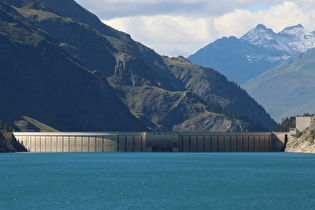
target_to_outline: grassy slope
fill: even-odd
[[[163,58],[150,49],[134,41],[126,33],[118,32],[103,24],[92,15],[81,10],[75,4],[68,6],[74,2],[69,0],[63,4],[70,8],[63,8],[60,1],[41,0],[52,6],[59,14],[53,14],[52,10],[41,5],[37,6],[32,5],[19,7],[18,11],[25,17],[39,25],[52,36],[65,51],[73,56],[79,64],[91,70],[98,69],[104,75],[108,76],[112,86],[116,87],[116,91],[133,114],[150,128],[171,130],[173,126],[182,124],[181,130],[193,124],[201,125],[204,121],[220,118],[225,118],[225,126],[226,117],[218,115],[210,114],[206,107],[206,101],[214,101],[228,107],[233,108],[243,101],[235,97],[240,91],[226,80],[226,78],[215,71],[194,65],[182,58]],[[218,120],[218,125],[224,122]],[[231,88],[225,88],[228,84]],[[243,112],[251,112],[250,109]],[[70,108],[76,109],[72,105]],[[243,107],[242,103],[239,108]]]
[[[255,78],[244,84],[244,88],[260,103],[264,106],[269,113],[279,122],[286,117],[308,112],[313,113],[315,108],[315,96],[314,94],[315,86],[314,82],[315,78],[315,50],[312,49],[307,52],[289,59],[273,69],[267,71],[258,77]]]
[[[38,121],[62,131],[97,131],[106,130],[110,131],[123,130],[146,130],[145,126],[135,118],[117,97],[105,78],[99,72],[91,72],[86,68],[76,59],[72,57],[59,47],[55,40],[36,25],[30,22],[18,13],[12,8],[0,1],[0,55],[0,67],[1,73],[0,82],[2,86],[1,98],[5,98],[0,105],[0,109],[5,111],[2,115],[4,120],[10,122],[22,119],[22,116],[29,116]],[[41,12],[37,14],[46,14]]]
[[[15,126],[18,127],[19,130],[26,131],[30,131],[47,132],[59,132],[59,131],[37,120],[26,116],[22,116],[22,119],[14,122]]]

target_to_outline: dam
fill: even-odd
[[[13,134],[18,141],[30,152],[280,152],[284,150],[287,136],[283,133],[261,132],[226,132],[222,133],[208,132],[14,132]]]

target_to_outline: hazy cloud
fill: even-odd
[[[207,16],[205,17],[221,15],[226,13],[231,12],[238,8],[249,9],[255,8],[258,5],[275,5],[282,2],[282,0],[219,0],[221,1],[213,0],[171,0],[173,1],[165,0],[75,0],[81,5],[96,13],[100,18],[105,20],[123,17],[139,16],[147,16],[164,15],[166,14],[172,16],[184,15],[195,16]]]
[[[252,28],[261,23],[277,32],[287,27],[301,23],[308,30],[315,31],[315,0],[309,0],[286,1],[280,0],[222,0],[218,1],[210,0],[175,0],[171,1],[167,0],[75,0],[84,7],[97,15],[105,23],[117,29],[129,33],[136,40],[152,48],[159,53],[164,55],[175,56],[179,55],[188,56],[207,44],[223,36],[235,36],[239,37],[243,35]]]

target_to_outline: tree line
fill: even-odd
[[[246,125],[247,130],[252,132],[254,131],[258,132],[259,131],[267,131],[271,130],[269,129],[255,117],[253,115],[249,115],[244,113],[235,111],[225,108],[221,105],[219,103],[215,103],[211,102],[207,104],[207,109],[211,112],[212,112],[220,114],[224,114],[230,120],[239,120],[243,121]]]
[[[8,132],[13,132],[14,129],[7,123],[4,123],[4,122],[0,120],[0,131],[4,130]]]
[[[275,131],[284,132],[289,131],[290,128],[295,128],[296,124],[296,120],[295,116],[290,116],[292,117],[287,117],[284,119],[282,121],[275,130]]]

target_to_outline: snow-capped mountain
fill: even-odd
[[[283,37],[284,42],[288,43],[288,44],[291,48],[292,52],[293,51],[295,55],[297,53],[295,52],[302,53],[308,50],[308,49],[315,48],[315,32],[309,32],[306,30],[304,28],[300,23],[299,25],[291,27],[286,28],[282,31],[279,34],[282,39]]]
[[[315,47],[315,34],[307,31],[301,24],[283,29],[280,33],[276,33],[271,29],[267,29],[264,25],[260,24],[259,25],[244,35],[240,39],[248,42],[251,44],[268,49],[272,49],[273,50],[282,52],[283,56],[276,58],[272,55],[270,56],[270,60],[275,60],[277,59],[282,60],[306,51],[310,49]]]
[[[238,39],[234,37],[227,38],[225,37],[221,38],[201,49],[187,58],[195,64],[213,68],[224,74],[230,80],[237,82],[238,84],[242,84],[251,79],[259,75],[265,71],[278,65],[285,60],[293,56],[304,52],[311,48],[315,48],[315,32],[308,32],[301,24],[294,26],[288,27],[277,33],[261,24],[260,24]]]

